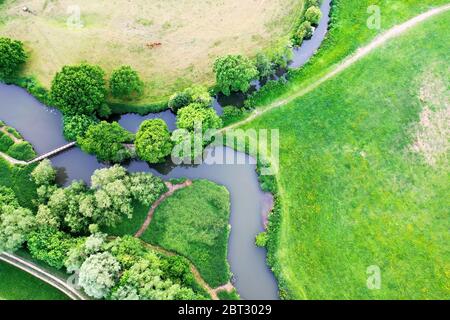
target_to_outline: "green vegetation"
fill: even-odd
[[[43,227],[33,232],[28,236],[27,243],[27,247],[32,257],[45,263],[55,268],[60,269],[63,267],[68,253],[70,249],[74,244],[74,240],[67,234],[52,227]]]
[[[36,186],[30,178],[30,174],[35,166],[32,165],[24,167],[18,166],[13,166],[8,163],[4,158],[0,157],[0,185],[8,187],[12,189],[17,197],[20,205],[27,208],[33,208],[34,206],[33,201],[36,197]]]
[[[152,222],[142,238],[148,242],[178,253],[188,258],[195,265],[206,282],[214,288],[228,282],[230,278],[230,272],[227,257],[227,251],[229,228],[230,201],[228,191],[223,187],[208,181],[194,181],[193,185],[182,189],[176,192],[168,198],[156,209]]]
[[[139,158],[149,163],[162,163],[172,151],[172,144],[170,134],[166,123],[161,119],[154,119],[142,122],[136,135],[136,139],[135,144],[136,148],[136,152]]]
[[[125,146],[124,144],[132,142],[134,139],[134,135],[123,128],[116,122],[110,123],[102,120],[100,123],[90,126],[84,135],[77,137],[77,143],[84,152],[95,155],[99,161],[109,161],[115,163],[119,163],[131,158],[133,156],[130,149]]]
[[[255,244],[259,247],[266,247],[268,240],[268,236],[267,232],[262,232],[258,234],[255,239]]]
[[[231,292],[225,291],[227,290],[222,290],[217,292],[218,298],[221,300],[240,300],[240,296],[239,295],[235,289],[234,288]]]
[[[244,119],[247,115],[248,111],[242,108],[240,108],[232,106],[227,106],[223,108],[223,113],[221,117],[223,124],[224,127],[237,122]]]
[[[52,82],[51,91],[51,97],[53,104],[57,107],[66,115],[78,115],[82,114],[91,116],[98,115],[102,117],[106,117],[110,114],[110,110],[106,102],[106,84],[104,79],[105,73],[100,67],[86,64],[68,66],[64,66],[60,72],[58,72]]]
[[[32,146],[29,142],[23,140],[23,137],[13,128],[6,125],[2,122],[0,122],[0,151],[5,153],[11,157],[20,160],[27,161],[32,159],[37,156]]]
[[[84,136],[89,128],[90,127],[98,123],[97,117],[86,115],[76,115],[72,116],[63,116],[63,133],[66,140],[71,141],[76,141],[79,136]]]
[[[115,227],[103,228],[102,231],[108,234],[116,236],[134,235],[140,228],[144,222],[148,214],[149,210],[149,206],[136,201],[132,205],[133,209],[132,218],[130,219],[125,219]]]
[[[3,80],[9,78],[14,75],[18,72],[20,67],[26,62],[27,56],[24,50],[22,42],[3,37],[0,37],[0,79]]]
[[[98,299],[104,298],[115,300],[131,299],[136,300],[171,300],[176,299],[185,300],[204,299],[208,296],[197,284],[185,258],[166,256],[145,247],[140,240],[130,236],[107,241],[106,235],[97,233],[85,238],[78,238],[78,244],[71,249],[65,263],[68,270],[79,272],[79,282],[87,294]]]
[[[417,27],[374,52],[335,78],[323,84],[312,92],[279,109],[275,109],[254,120],[244,127],[259,128],[279,128],[281,132],[280,173],[277,179],[281,205],[271,217],[268,246],[270,262],[282,288],[283,297],[299,299],[443,299],[448,296],[448,253],[445,248],[448,241],[448,210],[443,209],[448,198],[448,161],[442,159],[433,166],[427,164],[423,155],[410,151],[417,137],[413,130],[420,121],[425,106],[420,93],[424,86],[432,96],[442,97],[448,87],[448,78],[445,73],[448,62],[448,25],[449,13],[444,13]],[[376,34],[365,26],[367,1],[336,1],[337,9],[334,14],[334,26],[321,52],[304,69],[291,73],[291,81],[285,86],[273,87],[256,95],[256,105],[265,105],[273,100],[295,92],[324,73],[328,67]],[[418,1],[398,4],[394,6],[387,1],[380,3],[384,29],[443,1]],[[372,265],[380,266],[383,285],[380,290],[369,290],[366,285],[367,268]],[[435,79],[444,79],[443,92],[436,92]]]
[[[228,96],[233,92],[241,91],[245,93],[250,87],[250,82],[258,77],[258,71],[253,62],[246,57],[239,55],[229,55],[224,57],[218,58],[214,64],[214,71],[216,75],[216,82],[217,90]]]
[[[141,96],[143,92],[143,87],[144,85],[142,81],[139,77],[138,73],[129,66],[121,66],[121,67],[113,71],[111,75],[109,82],[111,94],[116,98],[128,100],[135,99]]]
[[[4,262],[0,262],[0,300],[68,300],[68,297],[56,289],[29,274],[22,271]]]
[[[181,92],[176,93],[169,99],[168,106],[176,115],[180,109],[185,107],[193,103],[200,104],[205,107],[209,107],[212,103],[212,99],[208,91],[204,86],[199,85],[195,85],[188,88]]]
[[[293,44],[297,46],[301,46],[304,40],[311,38],[312,34],[313,34],[313,30],[312,26],[317,26],[319,23],[322,16],[322,12],[318,6],[320,2],[317,0],[305,0],[304,11],[300,17],[297,21],[292,38]]]
[[[180,129],[185,129],[192,132],[196,127],[201,125],[201,128],[204,132],[209,129],[216,129],[222,127],[222,122],[220,118],[214,109],[205,106],[199,103],[193,103],[178,111],[177,120],[177,127]]]

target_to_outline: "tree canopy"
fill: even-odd
[[[238,91],[247,92],[250,87],[250,82],[258,77],[258,71],[252,61],[246,57],[239,55],[229,55],[217,59],[214,64],[214,71],[216,75],[216,84],[218,89],[224,94],[228,96],[233,91]]]
[[[84,137],[78,135],[77,142],[84,152],[96,155],[96,156],[99,161],[108,161],[118,163],[130,158],[132,155],[129,149],[124,144],[132,142],[134,139],[134,135],[120,126],[117,122],[109,123],[105,121],[101,121],[100,123],[89,127]]]
[[[163,162],[166,157],[171,153],[172,145],[170,134],[166,123],[161,119],[155,119],[151,120],[147,120],[142,123],[136,135],[136,139],[135,143],[136,147],[136,151],[139,158],[150,163],[158,163]]]
[[[127,65],[125,65],[113,71],[109,82],[110,88],[111,93],[114,97],[124,99],[130,99],[139,97],[143,92],[143,88],[144,84],[140,78],[137,72]]]
[[[21,65],[26,62],[27,56],[23,47],[23,43],[19,41],[10,39],[11,38],[0,37],[0,79],[4,79],[13,76],[17,72]]]
[[[185,129],[189,131],[194,131],[196,125],[201,124],[203,132],[209,129],[216,129],[221,127],[222,121],[213,108],[205,107],[201,104],[197,103],[193,103],[188,106],[180,110],[177,116],[177,127],[180,129]]]
[[[95,66],[82,63],[84,64],[69,66],[64,66],[61,71],[57,73],[52,82],[50,95],[53,104],[61,110],[66,115],[77,115],[81,114],[88,115],[98,115],[102,117],[106,117],[110,114],[110,110],[106,103],[106,84],[104,79],[105,73],[99,66]]]

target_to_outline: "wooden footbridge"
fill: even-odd
[[[44,159],[49,158],[53,156],[71,148],[75,146],[76,144],[76,142],[72,142],[53,150],[49,152],[27,162],[28,165],[31,164],[41,161]]]

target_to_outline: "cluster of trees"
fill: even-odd
[[[86,132],[77,136],[77,143],[84,152],[95,155],[99,161],[118,163],[122,162],[133,157],[133,149],[126,146],[134,141],[135,135],[122,127],[116,122],[108,123],[110,122],[102,121],[101,122],[92,124],[88,127]]]
[[[26,62],[27,56],[24,49],[22,42],[8,38],[4,37],[0,37],[0,79],[4,80],[14,76],[19,70],[22,65]]]
[[[28,209],[20,206],[13,190],[4,186],[0,186],[0,252],[5,251],[11,252],[16,250],[21,247],[34,227],[34,214]]]
[[[306,10],[302,17],[299,21],[294,34],[292,38],[294,45],[300,46],[305,39],[309,39],[313,33],[313,27],[318,25],[322,16],[322,13],[319,7],[318,0],[307,0],[305,4]]]
[[[116,123],[109,124],[105,122],[100,122],[98,118],[106,118],[111,114],[111,110],[107,103],[108,90],[104,71],[98,66],[83,63],[79,65],[65,66],[56,74],[52,82],[50,94],[51,103],[63,112],[64,135],[67,140],[76,141],[85,152],[95,154],[100,161],[122,162],[134,155],[123,145],[133,141],[134,136]],[[139,97],[143,92],[143,83],[139,77],[138,73],[129,66],[123,66],[113,71],[109,83],[109,91],[113,97],[127,100]]]
[[[124,168],[117,165],[112,167],[95,171],[91,178],[91,188],[83,182],[75,181],[67,188],[60,188],[54,185],[54,171],[49,160],[44,160],[34,169],[32,176],[38,187],[38,210],[35,218],[37,226],[44,227],[50,227],[67,231],[73,234],[82,234],[103,227],[114,227],[125,217],[131,218],[133,210],[132,203],[138,201],[146,205],[153,203],[162,193],[166,192],[167,188],[162,180],[150,174],[128,174]]]
[[[89,296],[99,299],[105,298],[115,300],[189,300],[206,298],[203,292],[198,289],[186,259],[179,257],[166,257],[144,247],[141,241],[130,236],[115,239],[108,242],[105,234],[97,233],[85,238],[77,239],[77,244],[70,249],[65,260],[65,266],[69,272],[79,272],[79,284]]]

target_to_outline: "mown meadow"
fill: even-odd
[[[420,100],[422,88],[437,88],[429,83],[434,79],[443,82],[448,93],[449,13],[444,13],[421,24],[366,57],[335,78],[323,84],[312,92],[282,107],[268,112],[244,126],[250,128],[279,128],[281,137],[280,170],[277,181],[281,212],[273,218],[269,252],[270,260],[282,288],[283,297],[298,299],[444,299],[449,297],[448,206],[448,164],[446,154],[432,166],[426,162],[423,154],[412,152],[423,110],[429,103]],[[291,94],[325,72],[328,68],[377,34],[366,27],[368,1],[337,1],[333,20],[334,26],[322,50],[306,68],[294,75],[290,85],[263,92],[255,101],[265,106],[276,97]],[[411,1],[407,2],[377,1],[381,8],[384,30],[444,1]],[[367,268],[374,265],[380,267],[382,284],[380,290],[370,290],[367,285]],[[431,96],[442,95],[432,89]]]

